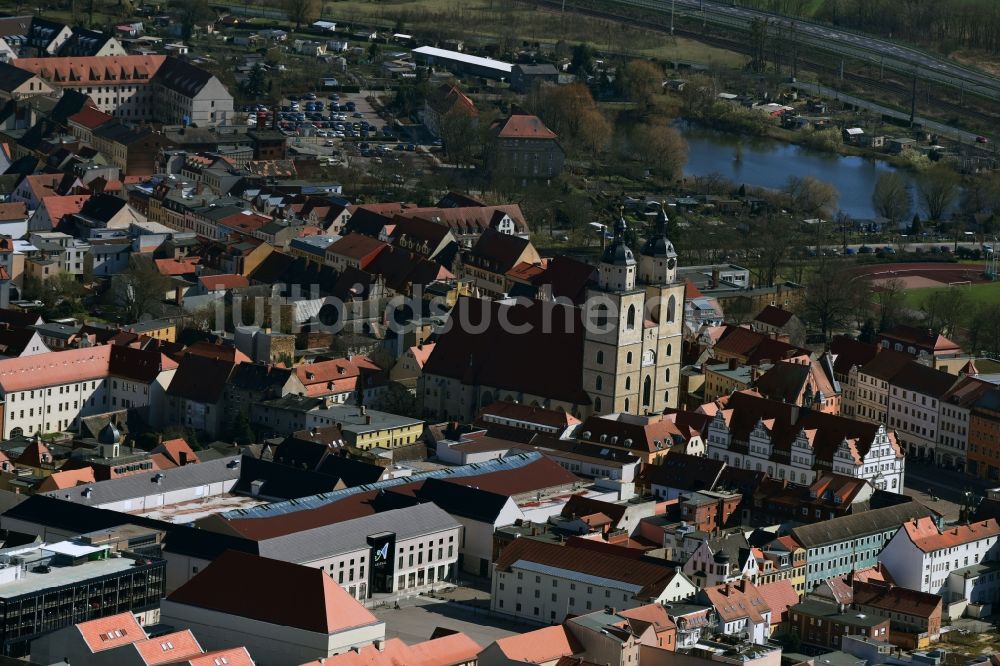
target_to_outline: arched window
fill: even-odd
[[[676,300],[675,296],[671,295],[668,301],[667,310],[667,322],[674,322],[676,315]]]
[[[672,354],[672,345],[670,344],[668,344],[666,350],[666,354],[669,358]]]
[[[603,304],[598,304],[596,311],[596,326],[599,328],[603,328],[607,327],[608,323],[608,310],[606,305],[602,303]]]
[[[633,356],[632,352],[627,352],[626,359],[626,364],[631,365],[633,360]]]
[[[664,394],[664,401],[669,407],[669,401],[670,397],[669,395],[669,391],[665,391]]]
[[[601,399],[598,397],[594,399],[594,406],[595,412],[600,412],[601,410]]]
[[[627,397],[624,401],[624,412],[628,412],[630,408],[630,402],[628,398]]]
[[[665,380],[666,382],[670,382],[670,370],[668,367],[665,371]]]
[[[625,390],[630,390],[631,388],[631,379],[630,377],[626,377],[625,384]]]
[[[602,365],[604,362],[604,355],[603,351],[599,350],[596,355],[596,363]]]
[[[644,381],[643,392],[643,397],[642,404],[647,407],[651,405],[651,400],[652,384],[651,377],[647,375]]]
[[[602,377],[598,375],[595,379],[595,389],[597,390],[601,390],[602,388]]]
[[[636,309],[634,304],[629,306],[627,313],[627,327],[630,331],[635,328],[636,313]]]
[[[10,438],[16,438],[23,437],[23,429],[19,427],[11,429]]]

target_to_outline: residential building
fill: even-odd
[[[18,101],[41,95],[52,95],[53,88],[40,77],[28,71],[5,62],[0,62],[0,99],[7,101]]]
[[[1000,532],[1000,524],[994,519],[941,529],[934,520],[926,517],[906,521],[882,551],[880,558],[897,584],[904,587],[941,596],[949,606],[953,603],[964,601],[975,604],[990,604],[999,600],[1000,580],[990,582],[997,575],[984,577],[969,591],[964,583],[967,574],[980,574],[985,567],[995,572],[1000,571],[1000,547],[997,543]]]
[[[324,572],[313,568],[230,550],[218,556],[209,566],[161,601],[161,621],[173,627],[190,629],[207,650],[226,649],[235,643],[244,645],[255,661],[261,663],[299,664],[360,648],[385,639],[385,624],[352,598]]]
[[[730,396],[724,407],[716,412],[708,426],[708,456],[733,467],[767,472],[773,478],[810,485],[823,472],[832,472],[870,481],[876,488],[900,493],[904,484],[904,454],[897,443],[894,432],[887,430],[884,424],[874,424],[762,398],[750,392],[740,392]]]
[[[653,414],[641,416],[625,413],[612,413],[588,418],[574,433],[578,440],[605,448],[635,455],[645,464],[653,464],[671,456],[671,451],[686,450],[693,440],[696,448],[702,444],[701,433],[682,424],[678,425],[670,415]]]
[[[887,425],[896,431],[898,444],[912,456],[932,458],[941,463],[944,454],[936,454],[935,447],[939,437],[941,425],[939,421],[943,400],[956,381],[956,376],[913,362],[899,371],[892,379],[889,400]]]
[[[995,386],[972,375],[964,375],[959,378],[940,400],[938,437],[935,449],[938,455],[938,464],[961,470],[966,469],[970,432],[970,419],[972,406],[988,391]]]
[[[673,500],[686,493],[703,490],[712,490],[718,485],[726,463],[710,458],[682,453],[673,453],[658,459],[657,464],[644,466],[638,482],[638,487],[661,500]]]
[[[73,541],[35,544],[21,548],[10,548],[0,551],[0,560],[6,565],[0,578],[0,611],[3,621],[0,639],[4,657],[23,657],[28,655],[33,642],[48,633],[84,620],[93,620],[125,612],[146,614],[147,619],[151,619],[165,591],[165,560],[125,553],[114,558],[107,546],[95,546]],[[118,593],[122,589],[129,590],[128,594]]]
[[[156,173],[155,162],[156,156],[166,143],[164,136],[146,127],[142,128],[130,127],[114,119],[93,129],[91,133],[91,145],[103,155],[124,174],[131,176],[150,176]]]
[[[755,580],[759,570],[759,564],[746,538],[741,530],[735,529],[716,534],[696,533],[691,535],[697,544],[684,561],[683,570],[686,576],[701,590],[719,585],[744,579]],[[685,527],[683,531],[686,535],[691,528]],[[672,554],[672,559],[677,559],[675,550]]]
[[[904,325],[897,325],[888,329],[880,331],[876,339],[876,344],[884,349],[890,349],[894,351],[906,353],[913,357],[917,357],[924,354],[934,357],[956,356],[962,353],[961,348],[954,342],[932,330]]]
[[[514,616],[519,619],[543,623],[561,622],[570,614],[597,610],[607,607],[630,609],[650,603],[668,603],[685,599],[695,592],[695,587],[684,574],[671,567],[583,548],[559,545],[521,537],[502,550],[494,569],[491,598],[491,610],[496,613]]]
[[[805,344],[805,327],[799,318],[792,312],[781,307],[769,305],[762,309],[751,322],[752,328],[757,331],[775,337],[784,337],[792,344],[799,345]]]
[[[113,345],[107,345],[38,354],[0,361],[0,395],[4,399],[2,433],[5,438],[62,431],[78,425],[80,417],[121,409],[137,409],[155,423],[165,403],[165,389],[172,380],[178,364],[157,351]]]
[[[343,434],[346,443],[361,450],[380,449],[393,449],[417,443],[423,433],[424,421],[375,410],[370,410],[363,405],[335,404],[325,399],[305,398],[291,394],[284,397],[256,402],[250,412],[251,423],[268,432],[286,435],[299,430],[334,425],[338,425]]]
[[[806,645],[832,649],[839,649],[844,638],[848,636],[858,636],[887,641],[891,640],[890,619],[842,608],[836,604],[812,599],[808,599],[793,606],[789,609],[790,620],[789,633]]]
[[[709,604],[715,608],[718,633],[727,636],[746,636],[750,642],[757,644],[765,644],[770,636],[772,611],[754,584],[744,578],[733,582],[728,582],[714,586],[702,588],[695,597],[696,601]]]
[[[862,366],[855,366],[850,369],[848,376],[849,390],[845,391],[845,399],[842,411],[842,415],[873,423],[888,424],[889,390],[892,379],[914,360],[911,355],[901,352],[886,350],[879,353],[870,361]]]
[[[541,264],[541,258],[531,242],[525,238],[487,228],[479,237],[471,249],[462,255],[460,276],[471,280],[475,295],[484,297],[497,298],[506,296],[512,286],[507,274],[519,264]]]
[[[808,525],[802,525],[791,529],[791,536],[806,549],[806,589],[810,590],[817,583],[853,570],[874,566],[879,559],[884,545],[892,538],[904,523],[917,519],[932,519],[935,515],[933,511],[916,502],[902,504],[868,511]]]
[[[835,377],[832,358],[829,354],[824,354],[818,359],[812,360],[808,364],[780,361],[755,378],[753,389],[767,398],[830,414],[840,414],[842,393],[840,382]]]
[[[478,119],[478,111],[473,101],[461,91],[457,85],[445,83],[432,90],[425,100],[422,115],[423,122],[428,131],[436,138],[441,138],[448,123],[464,122],[474,127]]]
[[[226,388],[234,369],[245,357],[236,361],[221,357],[216,357],[194,353],[188,353],[183,356],[167,389],[163,417],[165,424],[179,426],[206,433],[212,438],[222,434],[223,428],[227,425],[225,403]]]
[[[561,174],[565,158],[565,151],[559,143],[557,134],[550,129],[537,117],[516,109],[506,120],[497,121],[491,129],[493,136],[493,144],[490,154],[490,168],[497,178],[506,179],[513,183],[524,185],[531,181],[549,182]]]
[[[851,590],[851,607],[864,613],[890,620],[890,642],[906,650],[924,649],[941,637],[943,599],[938,595],[919,591],[890,583],[874,581],[870,582],[854,581]]]
[[[541,85],[558,83],[559,72],[555,65],[547,63],[540,64],[515,64],[512,69],[510,82],[512,89],[520,93],[528,93]]]
[[[982,394],[971,407],[969,422],[968,474],[994,482],[1000,479],[1000,389],[992,389]]]
[[[229,124],[233,111],[233,98],[218,79],[205,70],[173,57],[160,55],[100,55],[45,58],[18,58],[16,67],[36,75],[55,90],[73,90],[88,95],[99,110],[129,122],[155,121],[204,127]]]

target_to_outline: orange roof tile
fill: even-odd
[[[249,282],[247,278],[241,275],[231,274],[219,274],[199,277],[199,281],[207,291],[226,291],[239,288],[245,288],[249,286]]]
[[[164,440],[151,450],[151,454],[160,454],[167,458],[172,464],[171,466],[181,466],[181,453],[186,455],[186,464],[195,464],[201,461],[188,442],[183,438],[177,438]]]
[[[410,350],[413,355],[418,367],[422,368],[435,347],[435,343],[429,343],[427,344],[419,345],[411,347]]]
[[[131,612],[125,612],[120,614],[80,623],[75,626],[92,652],[99,652],[146,639],[145,633]]]
[[[119,56],[64,57],[46,58],[18,58],[14,66],[38,75],[52,85],[60,87],[77,87],[88,84],[113,85],[142,85],[148,83],[157,72],[167,58],[163,55],[127,55]]]
[[[86,202],[90,199],[90,195],[71,195],[65,196],[52,195],[41,198],[41,206],[45,209],[54,229],[66,215],[79,213]]]
[[[787,612],[789,607],[796,604],[800,601],[799,596],[790,580],[784,579],[757,586],[757,590],[764,601],[771,610],[771,624],[778,624],[787,619]]]
[[[96,108],[87,106],[77,113],[68,117],[68,121],[92,130],[114,119],[113,116],[103,112]]]
[[[195,656],[201,655],[203,651],[191,630],[187,629],[132,643],[147,666],[158,666],[162,664],[169,664]]]
[[[555,660],[561,657],[571,656],[580,650],[577,642],[564,625],[556,625],[496,640],[496,645],[511,662],[542,663]]]
[[[201,257],[185,257],[178,259],[168,258],[154,260],[158,270],[161,275],[170,276],[179,276],[193,273],[197,270],[196,267],[201,261]]]
[[[936,523],[929,517],[924,517],[906,522],[903,527],[907,535],[916,547],[927,554],[945,548],[950,548],[987,538],[995,537],[1000,535],[1000,525],[995,518],[966,525],[951,527],[942,532],[938,530]]]
[[[237,647],[228,649],[206,653],[200,656],[192,658],[184,662],[190,666],[219,666],[224,663],[227,666],[256,666],[245,647]]]
[[[96,478],[92,467],[88,466],[77,469],[57,471],[44,479],[37,488],[37,492],[45,492],[70,488],[95,482]]]
[[[534,115],[518,114],[510,117],[502,126],[498,135],[501,138],[544,139],[552,140],[557,138],[557,134],[545,126],[541,119]]]
[[[480,646],[465,634],[459,632],[408,646],[398,638],[387,639],[379,649],[372,645],[365,646],[356,651],[350,651],[320,660],[309,662],[301,666],[449,666],[473,662],[481,650]]]

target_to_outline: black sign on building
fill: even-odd
[[[384,532],[368,536],[367,541],[370,547],[369,588],[369,596],[373,593],[392,593],[395,568],[394,564],[395,556],[395,540],[396,536],[394,532]]]

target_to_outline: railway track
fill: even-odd
[[[666,34],[670,32],[669,25],[662,22],[622,15],[610,11],[584,7],[575,6],[566,8],[576,13],[600,19],[627,23],[631,25]],[[843,80],[868,88],[896,95],[907,101],[913,91],[911,86],[884,79],[878,79],[846,70],[843,74]],[[995,114],[990,114],[969,105],[955,103],[937,96],[924,100],[921,106],[927,106],[962,117],[973,118],[985,123],[995,123],[997,119]],[[673,32],[675,36],[683,37],[728,50],[749,55],[751,50],[748,45],[739,41],[679,27],[675,24]],[[804,69],[835,76],[840,76],[840,68],[800,54],[798,58],[798,67]],[[562,0],[534,0],[535,5],[551,10],[562,11],[563,5]]]

